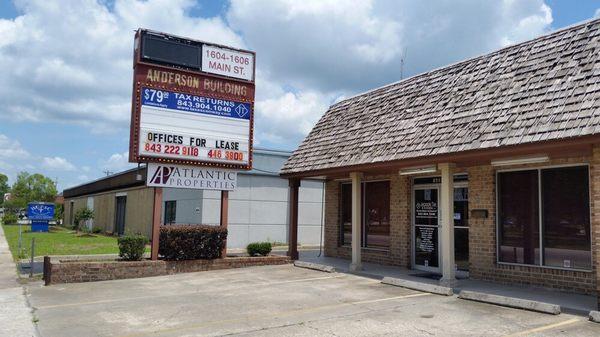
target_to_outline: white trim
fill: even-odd
[[[544,155],[542,156],[533,156],[527,157],[515,158],[509,159],[511,158],[496,160],[492,160],[491,165],[495,167],[500,166],[507,166],[516,165],[531,164],[544,163],[549,162],[549,156]]]
[[[116,194],[115,192],[115,197],[118,197],[127,196],[127,192],[117,192]]]
[[[399,175],[403,176],[408,175],[415,175],[433,173],[438,172],[436,164],[432,166],[418,167],[417,167],[402,169],[399,171]]]
[[[560,270],[582,272],[592,272],[594,264],[593,248],[592,213],[592,207],[591,203],[592,199],[591,191],[592,187],[590,164],[586,162],[581,163],[573,163],[552,165],[548,165],[532,167],[524,167],[500,170],[496,170],[495,175],[495,209],[496,241],[496,264],[505,265],[511,265]],[[587,166],[588,174],[588,206],[590,214],[590,252],[591,269],[582,269],[547,266],[543,264],[543,238],[542,205],[543,207],[541,192],[541,171],[546,169],[576,167]],[[515,172],[517,171],[537,171],[538,177],[538,204],[539,209],[538,222],[538,226],[540,235],[539,258],[539,264],[525,264],[506,262],[500,261],[499,228],[499,215],[498,174],[505,172]]]

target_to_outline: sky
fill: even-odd
[[[162,0],[0,0],[0,170],[13,182],[19,172],[41,173],[57,180],[59,190],[105,176],[105,172],[116,172],[135,166],[127,161],[132,77],[132,55],[134,31],[141,27],[256,51],[255,147],[293,151],[331,104],[361,92],[436,68],[542,35],[573,24],[600,16],[600,0],[430,0],[339,0],[242,0],[220,1]]]

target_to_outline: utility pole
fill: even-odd
[[[407,51],[407,47],[405,47],[404,52],[401,57],[400,62],[400,79],[401,81],[404,77],[404,64],[406,57]]]

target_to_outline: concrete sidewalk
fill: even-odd
[[[32,309],[30,308],[25,295],[25,289],[17,281],[17,274],[16,267],[9,249],[2,227],[0,225],[0,327],[3,336],[25,337],[38,336],[37,330],[33,321]]]
[[[465,290],[538,301],[561,305],[562,311],[582,315],[588,315],[591,310],[598,310],[596,297],[594,296],[567,293],[533,286],[514,286],[465,278],[457,280],[457,284],[454,288],[455,293]],[[416,270],[412,270],[402,267],[382,265],[364,262],[363,265],[363,271],[351,273],[373,278],[380,279],[384,277],[391,277],[432,284],[440,284],[435,278],[428,278],[426,272]],[[340,258],[322,257],[318,257],[318,250],[316,251],[300,251],[300,261],[317,263],[332,266],[338,271],[343,272],[350,273],[349,268],[350,261]]]

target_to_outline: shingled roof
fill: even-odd
[[[569,138],[600,133],[600,19],[574,26],[484,55],[425,73],[349,98],[331,106],[281,169],[282,175],[373,163],[411,159],[478,149],[489,149],[498,147]]]

